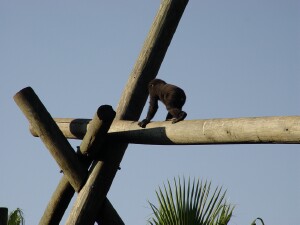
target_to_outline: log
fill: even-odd
[[[58,225],[60,222],[75,192],[73,188],[70,184],[65,176],[63,176],[60,182],[52,196],[50,201],[44,214],[39,223],[39,225]],[[124,225],[124,223],[108,199],[106,198],[99,213],[98,212],[96,220],[98,224],[113,225]]]
[[[185,120],[172,125],[170,121],[156,122],[152,122],[148,124],[146,128],[140,128],[135,121],[115,120],[111,126],[108,135],[108,139],[116,141],[137,144],[166,145],[191,145],[214,144],[246,144],[255,143],[299,144],[300,142],[300,116],[274,116],[272,117],[261,117],[213,119],[197,120]],[[60,118],[55,120],[59,127],[67,138],[74,139],[79,139],[83,136],[85,131],[89,126],[90,119],[80,119]],[[31,126],[30,129],[31,132],[35,137],[37,134]]]
[[[39,225],[58,225],[60,222],[75,192],[74,188],[71,185],[68,180],[66,176],[64,175],[61,179],[46,208],[43,215],[40,220]]]
[[[108,131],[114,119],[116,114],[114,110],[113,110],[111,106],[104,105],[99,108],[94,116],[94,117],[89,124],[89,127],[86,133],[80,146],[80,152],[84,155],[94,155],[99,154],[99,150],[102,148],[106,138],[107,134]]]
[[[163,0],[160,7],[146,41],[127,83],[126,87],[119,102],[117,109],[116,119],[129,120],[138,120],[140,116],[147,98],[147,83],[156,76],[178,24],[188,0]],[[75,202],[70,215],[66,224],[89,225],[94,224],[96,214],[103,203],[118,169],[128,144],[126,143],[118,143],[114,141],[109,143],[105,151],[107,154],[105,161],[98,162],[89,178],[96,177],[91,182],[95,182],[96,189],[91,190],[95,193],[87,193],[87,189],[85,186],[79,194],[78,198]],[[93,208],[87,207],[89,204],[93,205]],[[98,186],[98,177],[101,181]],[[88,198],[92,195],[95,198]],[[86,199],[86,201],[81,200]]]
[[[102,205],[101,209],[96,216],[96,221],[98,225],[125,225],[125,224],[120,217],[110,202],[106,197]]]
[[[100,169],[103,168],[104,163],[100,162],[95,163],[91,170],[91,173],[86,183],[82,189],[79,193],[66,223],[67,224],[94,224],[96,216],[99,211],[100,207],[99,201],[104,201],[98,196],[106,195],[101,187],[101,186],[105,181],[105,171]],[[94,213],[95,218],[85,215]]]
[[[118,105],[116,119],[137,120],[140,116],[142,110],[145,104],[148,94],[147,88],[149,81],[155,78],[159,70],[168,48],[187,4],[189,0],[162,0],[158,11],[156,15],[142,49],[131,73]]]
[[[75,190],[78,192],[81,188],[85,182],[87,177],[87,171],[83,169],[73,149],[53,119],[31,87],[27,87],[18,92],[14,97],[15,101],[23,113],[29,121],[31,125],[37,133],[64,173]]]
[[[86,133],[89,128],[89,124],[91,121],[91,119],[73,118],[54,118],[55,121],[60,129],[63,133],[66,138],[70,139],[74,139],[83,140],[84,137]],[[38,137],[38,135],[37,133],[31,125],[29,123],[29,129],[31,133],[34,137]]]
[[[80,156],[84,152],[91,152],[91,150],[96,151],[101,148],[108,130],[115,116],[115,113],[111,106],[104,105],[99,107],[94,117],[91,121],[91,125],[85,134],[84,139],[79,148],[78,153]],[[50,200],[42,218],[41,219],[39,224],[41,225],[52,224],[59,224],[59,223],[67,208],[74,194],[74,189],[70,184],[65,176],[63,176],[60,182]],[[111,204],[107,198],[97,218],[98,225],[100,221],[105,222],[102,224],[111,225],[123,225],[124,223]],[[92,160],[89,157],[82,166],[84,166],[85,170],[89,167]]]
[[[183,121],[173,124],[169,121],[163,122],[156,122],[148,124],[146,129],[139,128],[136,122],[134,124],[127,121],[117,122],[112,125],[109,135],[109,139],[124,141],[131,143],[140,144],[165,145],[190,145],[213,144],[238,144],[261,143],[276,143],[289,144],[300,143],[300,116],[285,116],[281,117],[265,117],[243,118],[216,119]]]
[[[0,207],[0,225],[7,225],[8,221],[8,208]]]

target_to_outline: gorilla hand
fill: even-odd
[[[148,123],[150,123],[150,120],[146,119],[143,119],[142,121],[138,123],[139,126],[143,128],[145,128]]]

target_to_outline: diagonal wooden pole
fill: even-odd
[[[60,221],[74,193],[74,190],[79,191],[85,182],[88,174],[87,169],[91,162],[87,162],[85,166],[80,162],[78,157],[51,116],[31,87],[27,87],[18,92],[13,98],[29,121],[31,125],[36,131],[50,152],[64,172],[64,175],[57,189],[48,205],[46,210],[40,222],[41,225],[52,224],[59,224]],[[91,127],[86,134],[81,146],[80,146],[83,152],[96,151],[96,149],[101,148],[101,146],[108,130],[115,116],[115,113],[111,106],[100,106],[91,123]],[[103,211],[107,213],[100,215],[102,220],[107,222],[107,224],[124,224],[108,200],[106,198]],[[107,219],[107,215],[111,216]]]
[[[125,120],[138,120],[145,104],[148,95],[147,86],[150,80],[155,78],[159,70],[173,36],[187,4],[189,0],[162,0],[158,13],[156,15],[142,49],[131,73],[118,105],[116,119]]]
[[[17,104],[32,126],[37,132],[40,138],[48,149],[51,154],[65,174],[68,178],[69,181],[76,191],[79,191],[85,182],[87,178],[87,171],[82,168],[80,163],[73,149],[70,144],[64,136],[51,116],[43,104],[30,86],[23,89],[14,95],[14,99]]]
[[[91,121],[91,125],[84,136],[83,140],[81,144],[77,153],[79,156],[85,152],[89,152],[93,150],[100,149],[106,134],[113,119],[115,115],[115,113],[111,107],[112,106],[104,106],[99,107],[94,117]],[[61,179],[47,206],[47,207],[39,223],[40,225],[55,224],[59,224],[74,194],[74,188],[70,184],[65,174]],[[106,198],[105,203],[101,209],[101,213],[98,214],[97,221],[105,221],[105,225],[122,225],[124,224],[122,220],[116,211],[111,204]],[[90,158],[83,158],[84,162],[83,165],[86,169],[90,166],[91,160]]]
[[[186,6],[189,0],[163,0],[151,28],[138,59],[130,76],[125,89],[123,93],[117,109],[116,119],[131,120],[138,120],[147,98],[147,83],[156,76],[178,24]],[[95,165],[87,182],[78,195],[66,224],[89,225],[94,224],[97,212],[100,209],[113,181],[128,144],[120,143],[114,143],[110,142],[106,149],[106,157],[104,161],[100,161]]]

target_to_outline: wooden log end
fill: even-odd
[[[98,108],[97,113],[99,119],[105,121],[112,121],[114,118],[116,114],[117,113],[113,110],[112,106],[108,105],[103,105]]]
[[[20,107],[21,111],[25,112],[24,111],[24,110],[26,111],[24,107],[21,107],[29,101],[37,98],[37,96],[33,89],[31,87],[27,87],[22,89],[13,96],[13,98],[17,105]]]
[[[93,119],[90,123],[89,129],[87,131],[80,146],[80,150],[83,155],[87,155],[90,157],[95,157],[95,155],[98,155],[99,149],[100,151],[103,146],[103,142],[104,143],[109,129],[111,124],[115,117],[116,113],[110,105],[103,105],[98,108],[98,109]]]
[[[15,94],[13,98],[15,99],[19,97],[21,95],[25,95],[23,94],[27,95],[29,93],[33,93],[34,92],[32,88],[29,86],[27,87],[26,87],[22,89],[18,92]]]

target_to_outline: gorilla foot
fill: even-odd
[[[173,118],[172,120],[172,124],[176,123],[185,119],[187,115],[187,113],[183,111],[182,111],[179,116],[178,118]]]

